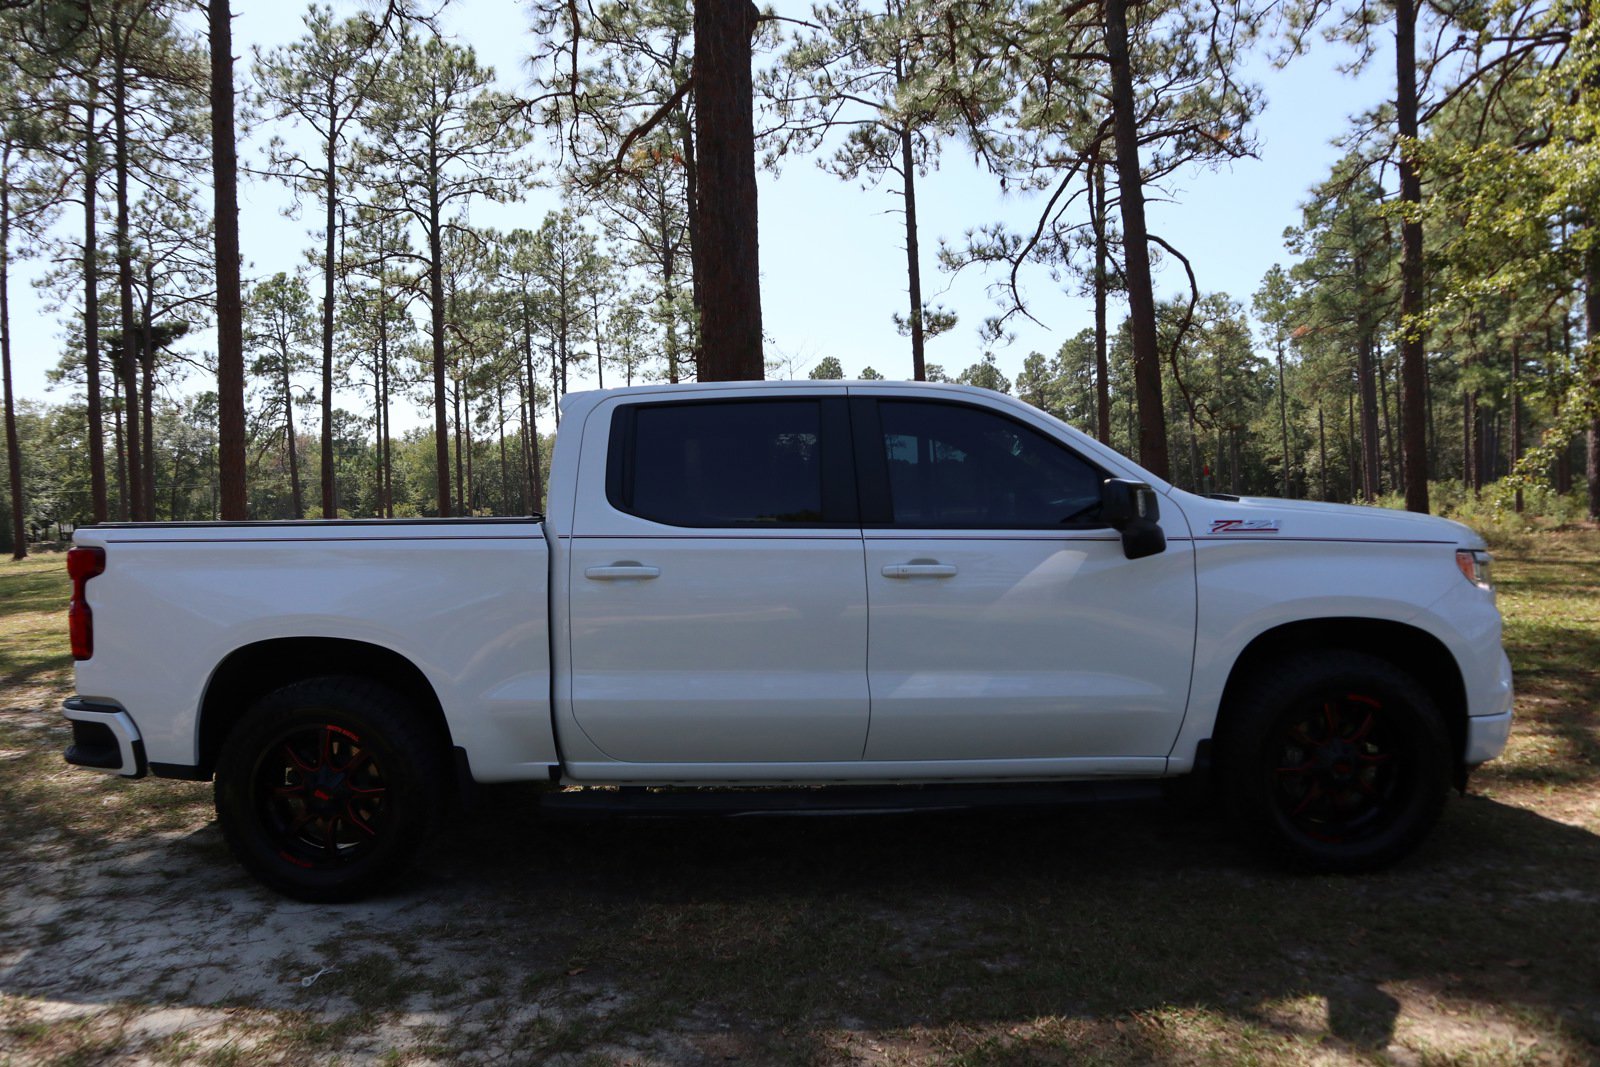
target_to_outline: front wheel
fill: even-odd
[[[410,702],[390,689],[362,678],[322,677],[295,683],[263,697],[251,708],[226,741],[217,765],[215,803],[224,837],[237,859],[262,883],[290,897],[310,901],[351,900],[372,892],[403,870],[430,837],[447,791],[447,766],[440,740],[418,719]]]
[[[1413,678],[1381,659],[1357,652],[1302,653],[1279,662],[1248,684],[1226,711],[1218,739],[1220,784],[1236,815],[1257,840],[1295,865],[1326,872],[1351,872],[1384,867],[1412,851],[1437,821],[1449,786],[1451,765],[1448,736],[1432,699]]]

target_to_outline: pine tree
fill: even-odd
[[[529,166],[517,153],[528,137],[512,100],[491,89],[493,70],[479,66],[473,51],[434,38],[420,41],[408,33],[403,35],[390,74],[382,80],[366,122],[368,138],[359,149],[364,182],[372,189],[374,206],[380,211],[408,216],[421,227],[426,244],[422,256],[430,311],[437,496],[441,517],[451,514],[445,306],[443,286],[443,247],[451,214],[477,199],[504,200],[519,198]]]

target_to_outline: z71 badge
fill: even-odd
[[[1213,522],[1210,532],[1214,534],[1225,533],[1278,533],[1280,528],[1278,519],[1218,519]]]

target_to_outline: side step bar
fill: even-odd
[[[539,800],[540,815],[554,819],[810,816],[844,816],[966,811],[979,809],[1024,810],[1062,806],[1143,803],[1161,800],[1165,791],[1162,780],[1145,780],[1017,785],[969,785],[720,789],[714,788],[656,789],[637,787],[579,789],[543,794]]]

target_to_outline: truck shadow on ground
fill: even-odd
[[[571,957],[620,984],[677,992],[677,1014],[766,1018],[772,1031],[793,1033],[811,1019],[861,1019],[876,1033],[932,1028],[1002,1032],[1041,1018],[1079,1019],[1090,1044],[1107,1039],[1100,1025],[1127,1014],[1196,1008],[1272,1031],[1316,1030],[1354,1050],[1380,1051],[1394,1042],[1402,1005],[1390,987],[1470,1014],[1476,1006],[1518,1006],[1557,1017],[1578,1047],[1600,1052],[1600,934],[1592,920],[1600,901],[1600,837],[1518,808],[1473,796],[1453,803],[1447,820],[1420,855],[1390,872],[1342,879],[1288,874],[1241,847],[1218,818],[1155,808],[873,819],[561,823],[500,817],[497,831],[461,837],[436,870],[554,906],[548,937],[576,928]],[[1139,1055],[1165,1057],[1154,1045]]]
[[[22,895],[13,881],[0,967],[0,994],[93,1005],[240,1006],[376,1019],[453,1018],[452,1055],[513,1048],[533,1062],[558,1053],[656,1057],[666,1062],[849,1060],[856,1042],[888,1042],[916,1059],[948,1056],[953,1046],[1152,1063],[1188,1057],[1184,1044],[1219,1030],[1260,1042],[1330,1044],[1360,1058],[1400,1044],[1445,1048],[1516,1039],[1517,1018],[1542,1020],[1535,1029],[1577,1063],[1600,1054],[1600,836],[1482,796],[1453,800],[1438,832],[1415,858],[1382,874],[1337,878],[1286,874],[1240,846],[1217,818],[1157,807],[865,818],[540,821],[529,789],[488,789],[473,808],[453,818],[431,860],[384,899],[335,907],[288,903],[258,888],[230,865],[213,826],[87,862],[63,890]],[[95,968],[51,966],[50,959],[97,960]],[[310,988],[297,980],[328,966],[337,969]]]

